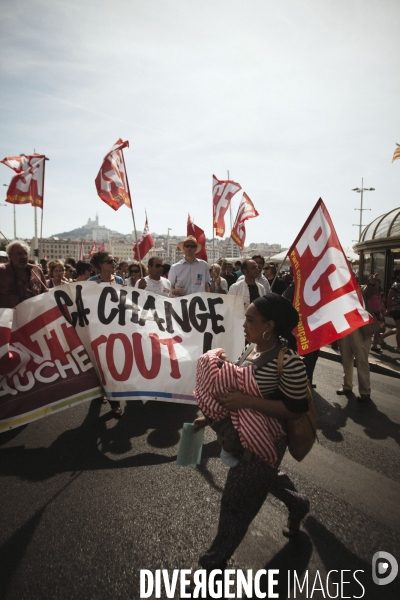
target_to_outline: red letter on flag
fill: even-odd
[[[294,274],[295,294],[293,303],[299,314],[299,323],[295,333],[297,337],[299,355],[306,354],[345,336],[364,325],[374,320],[365,309],[361,292],[354,274],[349,265],[339,241],[329,214],[321,198],[317,203],[288,253]]]
[[[245,243],[246,233],[244,222],[247,220],[258,216],[258,213],[255,208],[251,200],[245,192],[243,194],[242,200],[239,206],[238,211],[233,228],[231,233],[231,237],[238,246],[243,249]]]
[[[8,189],[6,201],[15,204],[30,204],[43,209],[44,168],[45,155],[31,155],[29,156],[17,156],[4,158],[1,162],[12,169],[18,174],[13,178]]]
[[[122,206],[125,205],[131,209],[131,202],[122,149],[129,146],[129,142],[119,139],[114,145],[105,157],[103,163],[95,180],[97,192],[100,198],[116,211]]]
[[[220,181],[213,174],[213,188],[212,192],[213,196],[213,215],[214,227],[216,230],[216,235],[223,238],[225,231],[225,225],[224,216],[229,207],[231,199],[241,188],[239,184],[229,180]]]

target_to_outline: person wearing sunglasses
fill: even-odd
[[[210,292],[209,282],[210,276],[208,264],[203,260],[196,258],[196,255],[202,248],[194,236],[188,236],[176,246],[180,250],[184,253],[184,258],[180,261],[172,265],[169,274],[169,278],[172,288],[172,294],[175,296],[182,296],[195,293],[206,292]]]
[[[113,256],[109,252],[99,251],[101,252],[94,253],[92,257],[90,262],[97,274],[94,276],[89,278],[88,281],[95,281],[98,283],[116,283],[120,285],[124,285],[124,281],[119,275],[114,275],[116,267],[116,262]]]
[[[71,265],[67,264],[65,266],[64,273],[64,277],[68,282],[72,282],[76,273],[74,268]]]
[[[129,265],[127,269],[128,276],[125,280],[125,285],[132,287],[136,287],[140,289],[146,289],[146,284],[145,277],[147,274],[147,269],[142,263],[136,262]]]
[[[163,272],[163,260],[159,257],[151,257],[148,262],[148,275],[144,279],[146,285],[145,290],[148,292],[168,297],[171,297],[171,286],[170,281],[162,276]]]
[[[116,262],[111,253],[100,251],[93,254],[90,263],[95,271],[97,272],[97,275],[89,278],[88,281],[95,281],[99,284],[104,283],[110,284],[115,283],[122,285],[125,283],[119,275],[114,275],[116,267]],[[109,401],[114,418],[118,418],[122,416],[122,412],[119,401],[113,400],[109,400],[105,395],[102,400],[105,405]]]
[[[285,291],[287,287],[285,283],[280,277],[276,277],[277,269],[274,263],[265,263],[263,270],[264,275],[268,281],[270,285],[270,291],[277,294],[282,295]]]

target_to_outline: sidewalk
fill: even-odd
[[[391,336],[385,339],[382,345],[383,352],[381,354],[370,351],[369,358],[370,371],[394,377],[400,378],[400,354],[394,352],[394,348],[396,345],[396,336]],[[341,362],[340,352],[331,348],[330,346],[324,346],[320,351],[320,357],[326,358],[334,361]]]

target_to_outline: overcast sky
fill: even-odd
[[[43,236],[79,227],[98,213],[101,224],[124,233],[132,231],[131,213],[125,206],[116,213],[97,197],[94,181],[105,154],[120,136],[131,144],[124,152],[138,230],[143,228],[146,208],[151,232],[185,235],[188,211],[210,238],[212,234],[211,186],[213,173],[221,180],[229,174],[249,195],[261,216],[247,222],[247,243],[258,241],[290,246],[320,196],[324,200],[343,246],[348,248],[358,236],[360,195],[350,190],[356,187],[374,187],[377,191],[365,192],[363,224],[400,205],[400,161],[391,162],[396,142],[400,143],[400,2],[396,0],[157,0],[2,0],[0,8],[1,112],[0,157],[36,151],[47,155]],[[20,238],[33,236],[33,208],[17,205],[17,233]],[[12,205],[0,206],[0,229],[9,237],[13,236]],[[1,183],[9,184],[13,171],[0,164]],[[238,193],[233,202],[234,217],[241,197]]]

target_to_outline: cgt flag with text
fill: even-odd
[[[44,185],[45,159],[45,155],[30,155],[28,156],[22,155],[20,156],[12,156],[4,158],[1,162],[12,169],[17,173],[12,179],[8,189],[6,201],[13,204],[29,204],[43,209]]]
[[[288,253],[294,276],[295,294],[293,303],[299,314],[299,322],[296,332],[299,354],[304,355],[347,335],[353,331],[374,320],[366,310],[358,283],[343,251],[327,209],[320,198]]]
[[[212,348],[222,347],[235,359],[240,353],[244,343],[242,331],[243,304],[238,297],[212,294],[194,294],[179,298],[167,298],[132,288],[93,282],[67,284],[22,303],[14,309],[0,309],[0,431],[16,427],[81,402],[105,395],[110,399],[137,400],[156,400],[190,404],[195,402],[192,392],[195,386],[195,375],[197,360],[201,354]]]

